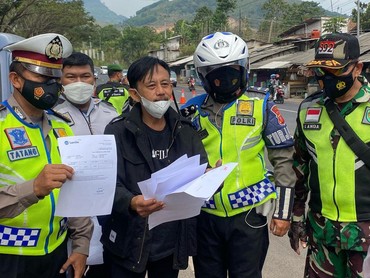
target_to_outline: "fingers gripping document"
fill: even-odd
[[[67,180],[61,187],[56,208],[56,215],[67,217],[78,217],[106,215],[111,213],[116,184],[117,164],[117,159],[115,139],[113,135],[85,135],[81,136],[74,136],[58,138],[58,143],[61,155],[62,163],[73,167],[75,172],[71,180]]]
[[[200,157],[199,155],[188,158],[186,154],[168,166],[152,174],[150,179],[138,183],[140,189],[145,199],[154,198],[165,203],[165,207],[161,210],[153,213],[149,215],[149,230],[163,223],[171,221],[189,218],[198,215],[205,201],[212,197],[222,183],[235,167],[238,163],[229,163],[213,169],[204,174],[207,164],[200,165]]]

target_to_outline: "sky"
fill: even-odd
[[[123,15],[127,17],[134,16],[137,11],[146,6],[154,3],[159,0],[101,0],[107,7],[114,11],[118,14]],[[351,15],[352,9],[356,8],[355,0],[306,0],[311,1],[318,2],[325,9],[331,11],[338,12],[344,14]],[[359,0],[362,2],[369,3],[370,0]],[[243,2],[248,0],[237,0]]]

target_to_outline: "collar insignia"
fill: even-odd
[[[19,107],[15,106],[12,107],[17,116],[22,120],[25,120],[26,118],[26,117],[23,113]]]

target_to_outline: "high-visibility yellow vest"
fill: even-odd
[[[29,124],[20,119],[13,109],[8,106],[7,113],[2,113],[0,119],[1,130],[0,141],[1,146],[0,159],[0,186],[3,187],[14,184],[18,184],[35,178],[40,172],[46,164],[50,164],[61,163],[57,141],[57,137],[69,136],[74,134],[69,126],[62,120],[52,115],[48,115],[50,123],[52,127],[48,135],[50,139],[50,152],[46,147],[41,128]],[[0,254],[27,255],[42,255],[50,253],[60,245],[65,239],[67,227],[67,218],[58,217],[54,215],[56,203],[58,198],[59,189],[54,189],[49,195],[40,200],[35,204],[30,206],[17,216],[13,218],[0,218]]]
[[[98,98],[105,100],[112,104],[116,110],[119,115],[121,115],[124,105],[128,99],[129,98],[129,94],[127,90],[122,86],[115,86],[110,83],[106,83],[108,84],[104,84],[103,88],[98,92],[97,93]]]
[[[311,102],[309,101],[303,103],[299,112],[300,127],[304,134],[307,148],[312,158],[309,164],[310,173],[308,177],[308,185],[311,191],[310,198],[310,206],[312,211],[320,213],[325,217],[331,220],[343,222],[354,222],[366,220],[370,220],[370,171],[364,164],[353,152],[341,136],[335,151],[331,143],[331,133],[334,129],[334,125],[327,114],[325,107],[317,103],[317,99]],[[344,118],[359,137],[366,143],[370,143],[370,103],[362,103]]]
[[[223,164],[230,162],[238,162],[238,165],[226,179],[221,192],[217,193],[204,205],[203,210],[211,214],[223,217],[236,215],[262,204],[268,200],[276,197],[276,192],[274,186],[266,176],[267,171],[265,167],[264,149],[265,143],[262,138],[264,106],[264,100],[252,99],[243,94],[234,104],[225,107],[223,116],[222,129],[220,129],[211,122],[207,114],[201,115],[198,110],[193,117],[193,122],[201,137],[207,153],[210,165],[214,167],[217,161],[221,158]]]

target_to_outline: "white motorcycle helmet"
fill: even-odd
[[[217,32],[204,37],[198,45],[196,49],[193,57],[195,68],[199,77],[202,81],[205,90],[214,100],[220,103],[228,103],[233,101],[240,97],[244,92],[247,86],[249,65],[249,56],[247,44],[238,36],[229,32]]]

